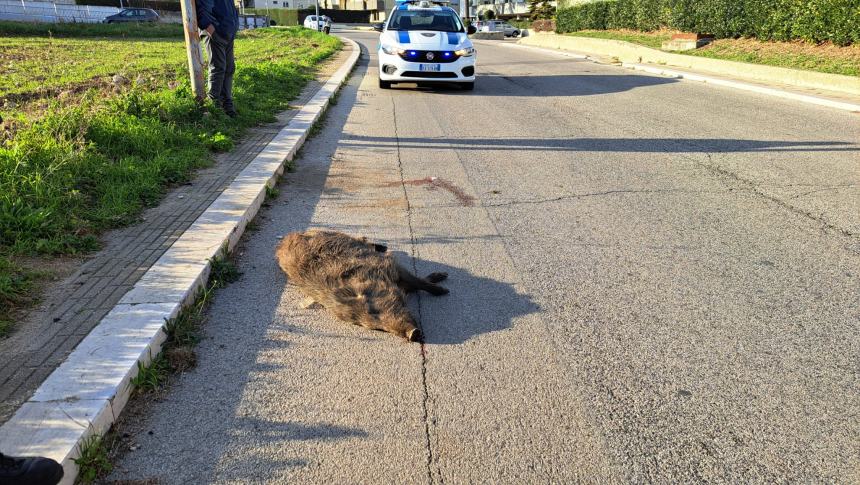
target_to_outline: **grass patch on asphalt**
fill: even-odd
[[[242,32],[236,42],[237,69],[233,90],[240,116],[233,120],[210,106],[199,107],[191,96],[181,29],[163,27],[75,24],[0,24],[0,63],[5,73],[0,79],[0,114],[4,120],[0,129],[0,321],[6,320],[27,295],[29,277],[27,271],[11,263],[16,255],[55,255],[84,253],[98,248],[98,235],[104,230],[134,222],[141,210],[157,202],[167,187],[188,180],[194,169],[211,164],[210,152],[229,150],[238,136],[248,127],[275,120],[275,114],[284,110],[312,76],[314,66],[340,48],[340,40],[305,28],[263,29]]]
[[[706,46],[693,51],[673,52],[680,54],[765,65],[860,77],[860,45],[838,46],[831,44],[816,45],[800,41],[792,42],[772,42],[744,38],[740,39],[719,39]],[[670,39],[674,32],[668,31],[645,32],[622,30],[610,30],[608,31],[583,31],[564,34],[572,36],[619,40],[654,48],[660,49],[662,42]]]

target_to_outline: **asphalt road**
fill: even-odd
[[[859,482],[860,466],[860,116],[744,92],[647,75],[504,44],[480,43],[477,90],[397,88],[386,92],[377,88],[374,33],[347,33],[367,50],[320,133],[305,146],[296,171],[285,178],[280,193],[238,252],[242,279],[217,294],[200,347],[198,368],[184,375],[162,402],[154,403],[112,479],[156,479],[164,483],[284,483]],[[427,338],[424,346],[339,323],[320,310],[304,309],[272,259],[281,234],[321,226],[384,240],[420,273],[448,271],[450,295],[412,300]]]

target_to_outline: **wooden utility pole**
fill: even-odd
[[[184,30],[184,34],[188,60],[189,71],[192,89],[192,93],[198,102],[203,101],[206,95],[203,72],[199,30],[197,22],[195,0],[180,0]]]

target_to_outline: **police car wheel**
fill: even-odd
[[[380,79],[379,82],[379,88],[384,89],[390,89],[391,87],[391,82],[389,81],[384,81]]]
[[[466,82],[460,83],[460,87],[464,90],[470,91],[474,89],[475,84],[474,81],[472,82]]]

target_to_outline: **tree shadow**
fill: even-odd
[[[467,138],[389,137],[354,135],[345,135],[340,145],[347,147],[386,147],[488,151],[620,152],[625,153],[721,153],[744,152],[855,152],[860,151],[860,145],[846,141],[829,141],[811,140],[807,141],[697,138],[498,138]]]
[[[572,75],[503,75],[495,73],[481,73],[479,66],[474,91],[464,91],[455,82],[441,81],[412,81],[393,85],[395,89],[411,89],[444,94],[469,96],[482,93],[495,96],[502,94],[507,96],[526,97],[589,96],[630,91],[636,89],[665,85],[679,82],[678,79],[631,74],[608,75],[587,73]]]

